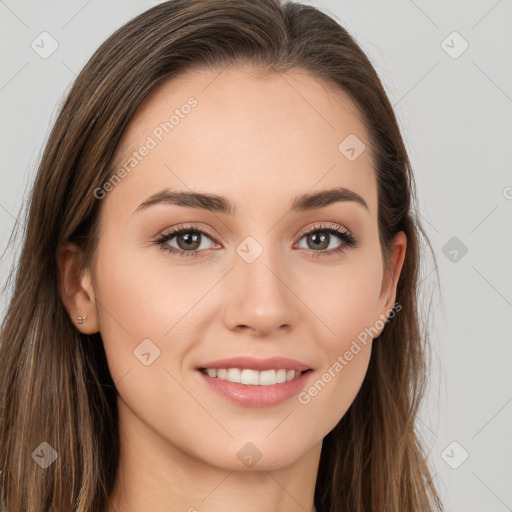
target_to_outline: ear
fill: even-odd
[[[377,312],[380,320],[386,321],[390,314],[395,303],[397,286],[398,282],[405,258],[407,243],[405,232],[401,231],[392,239],[389,259],[388,268],[384,270],[380,296],[379,296]]]
[[[81,249],[75,244],[71,242],[66,242],[57,249],[56,255],[59,272],[60,292],[63,303],[70,316],[72,322],[77,328],[81,332],[85,334],[92,334],[99,332],[98,318],[95,298],[90,269],[86,269],[80,274],[80,266],[83,256]],[[82,320],[82,324],[78,324],[78,316],[87,317]]]

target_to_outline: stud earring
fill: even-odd
[[[80,326],[87,317],[87,315],[83,315],[85,316],[77,316],[77,321],[79,325],[80,323]]]

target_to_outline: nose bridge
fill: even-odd
[[[298,319],[298,301],[294,296],[292,283],[289,283],[291,273],[286,268],[285,263],[279,253],[279,248],[271,245],[271,234],[263,235],[259,234],[259,240],[252,236],[247,236],[236,248],[233,271],[231,272],[229,286],[233,292],[228,294],[230,299],[225,306],[226,321],[232,329],[238,326],[247,326],[261,333],[266,332],[284,325],[293,325]]]

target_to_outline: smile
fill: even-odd
[[[274,369],[259,371],[250,369],[232,368],[206,368],[208,369],[201,368],[200,371],[210,377],[235,383],[239,383],[247,385],[258,385],[265,386],[288,382],[298,378],[304,372],[291,369]]]

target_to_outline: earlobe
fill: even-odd
[[[67,242],[58,248],[56,256],[59,273],[59,288],[62,301],[73,323],[79,331],[85,334],[92,334],[99,331],[97,312],[93,287],[89,268],[80,273],[80,266],[83,256],[82,252],[78,246],[71,242]]]

